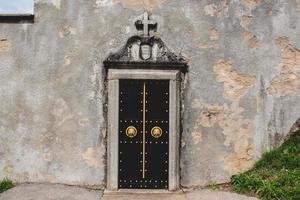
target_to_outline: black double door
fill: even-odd
[[[118,183],[120,189],[168,189],[168,170],[169,128],[169,80],[143,80],[123,79],[119,81],[119,168]]]

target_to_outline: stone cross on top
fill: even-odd
[[[150,36],[150,31],[152,30],[156,31],[157,25],[157,23],[153,20],[151,20],[149,15],[148,12],[144,12],[143,17],[143,19],[141,20],[137,20],[135,24],[138,31],[141,30],[143,31],[143,36],[146,37],[150,37],[151,35]]]

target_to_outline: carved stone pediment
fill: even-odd
[[[108,57],[104,62],[106,68],[155,68],[166,69],[177,68],[183,71],[187,71],[187,62],[183,56],[177,55],[169,50],[165,44],[161,39],[155,32],[157,28],[157,23],[149,19],[148,13],[144,13],[143,19],[138,20],[135,24],[139,34],[133,36],[128,39],[124,47],[119,50],[119,52],[111,54]]]

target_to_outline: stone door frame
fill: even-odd
[[[170,80],[169,89],[169,160],[169,190],[172,191],[180,189],[179,160],[180,130],[180,81],[181,74],[179,70],[166,70],[144,69],[108,69],[108,74],[107,78],[108,84],[108,123],[107,146],[107,191],[118,191],[118,152],[119,154],[118,145],[119,139],[118,135],[119,115],[119,79],[159,79]]]

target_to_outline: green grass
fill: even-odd
[[[5,191],[14,187],[14,183],[9,179],[8,178],[4,178],[4,179],[0,181],[0,193],[4,192]]]
[[[285,142],[278,148],[264,154],[261,159],[257,162],[253,168],[247,172],[232,176],[231,181],[233,191],[240,193],[254,195],[259,196],[260,199],[265,200],[300,200],[300,129],[298,131],[292,134],[289,139]]]
[[[213,185],[209,185],[208,188],[212,190],[218,190],[222,189],[222,185],[216,184],[211,184]]]

